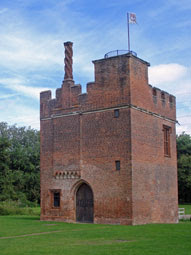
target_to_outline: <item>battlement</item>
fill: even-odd
[[[156,87],[154,87],[149,84],[149,86],[152,92],[151,91],[153,98],[153,102],[156,104],[161,102],[163,106],[169,106],[170,108],[174,108],[176,105],[176,100],[175,96],[174,96],[171,94]]]
[[[82,94],[82,89],[80,84],[75,84],[73,80],[72,69],[72,42],[64,43],[65,49],[65,72],[69,72],[64,76],[66,77],[62,83],[62,87],[56,90],[56,98],[52,99],[51,91],[45,91],[40,93],[40,115],[41,119],[48,118],[55,115],[81,112],[101,109],[106,108],[118,107],[126,105],[133,105],[164,116],[171,119],[176,119],[176,113],[175,109],[176,103],[175,97],[166,92],[148,84],[148,69],[149,63],[130,53],[105,58],[93,61],[95,73],[95,81],[87,83],[86,90],[87,92]]]

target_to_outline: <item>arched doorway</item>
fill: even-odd
[[[93,223],[93,215],[94,211],[93,207],[94,202],[93,201],[93,193],[91,189],[87,184],[83,183],[78,189],[76,193],[76,221],[80,222]]]

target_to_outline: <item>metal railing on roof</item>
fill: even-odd
[[[127,54],[131,54],[135,56],[137,56],[137,53],[133,51],[125,50],[114,50],[116,51],[111,51],[105,54],[104,57],[105,58],[106,58],[122,55]]]

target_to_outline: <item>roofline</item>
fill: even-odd
[[[127,54],[123,54],[119,55],[106,58],[95,60],[92,61],[92,63],[95,63],[105,61],[109,59],[119,58],[123,57],[122,58],[126,57],[131,58],[129,57],[135,58],[142,62],[142,63],[148,65],[146,66],[150,66],[150,63],[141,59],[142,58],[137,58],[139,57],[132,55],[134,54],[128,53]]]

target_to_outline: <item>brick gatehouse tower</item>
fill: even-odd
[[[148,82],[148,69],[149,63],[139,58],[131,52],[124,54],[117,54],[107,55],[102,59],[93,61],[95,68],[95,81],[87,84],[87,93],[81,93],[81,85],[74,83],[72,67],[72,42],[65,42],[65,76],[61,88],[56,89],[56,98],[52,99],[50,91],[45,91],[40,94],[41,144],[41,220],[56,220],[68,222],[86,222],[120,224],[171,223],[176,223],[178,219],[177,184],[176,135],[175,129],[176,119],[176,108],[175,97],[157,88],[151,86]]]

